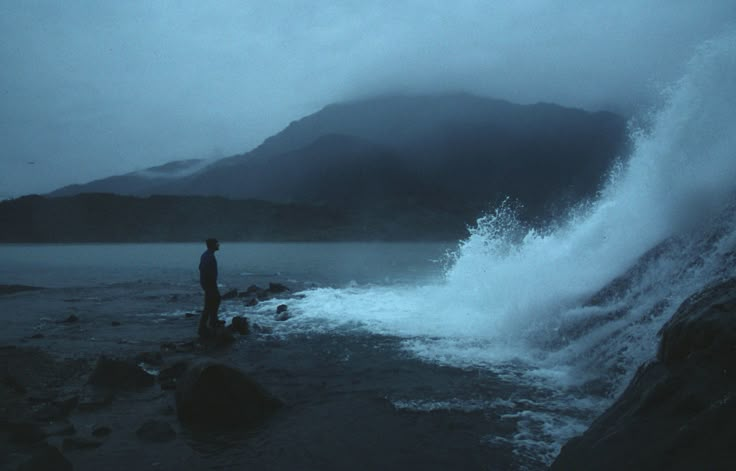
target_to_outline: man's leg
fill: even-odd
[[[207,295],[210,300],[209,309],[209,327],[213,329],[218,327],[218,312],[221,300],[220,294],[218,290],[215,290]]]
[[[208,331],[207,324],[209,318],[210,306],[210,301],[207,292],[205,292],[204,299],[204,305],[201,314],[199,322],[198,331],[198,335],[203,336],[207,335]]]

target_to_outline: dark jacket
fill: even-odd
[[[200,273],[200,285],[205,291],[212,290],[217,290],[217,284],[218,272],[217,261],[213,250],[209,249],[203,253],[200,259],[199,269]]]

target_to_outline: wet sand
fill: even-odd
[[[57,447],[76,470],[184,469],[387,470],[489,470],[546,469],[541,461],[515,454],[509,444],[491,438],[513,436],[514,423],[490,416],[482,409],[400,407],[414,400],[452,397],[490,400],[511,395],[510,387],[489,373],[426,364],[404,354],[399,339],[365,334],[292,335],[285,339],[261,331],[239,337],[229,346],[216,348],[199,345],[195,335],[201,294],[163,285],[155,287],[124,284],[99,288],[24,291],[0,296],[0,312],[4,326],[0,335],[3,380],[0,384],[2,445],[0,467],[15,470],[45,443]],[[204,357],[240,368],[286,404],[274,416],[256,427],[241,427],[235,430],[197,429],[184,425],[176,417],[174,392],[158,384],[136,392],[117,392],[109,404],[92,407],[74,406],[64,417],[39,419],[42,408],[74,398],[81,404],[89,390],[86,382],[100,355],[131,359],[143,353],[158,358],[149,368],[160,371],[178,360]],[[175,439],[159,443],[141,439],[135,434],[143,423],[151,419],[168,423],[176,433]],[[40,424],[49,435],[39,440],[11,441],[15,424]],[[104,436],[94,436],[101,430],[110,431]],[[178,353],[170,344],[180,345]]]

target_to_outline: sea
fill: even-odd
[[[632,152],[621,156],[596,197],[577,206],[564,217],[543,228],[526,226],[514,213],[513,204],[504,204],[479,218],[463,240],[441,243],[246,243],[223,241],[219,254],[221,290],[277,281],[290,285],[295,293],[288,301],[291,319],[280,323],[273,318],[276,299],[250,308],[237,304],[223,305],[222,317],[246,315],[283,339],[308,334],[329,333],[351,337],[371,335],[396,339],[391,347],[420,362],[465,371],[474,371],[508,385],[503,395],[484,396],[479,389],[441,393],[413,389],[389,398],[396,409],[422,413],[445,410],[482,412],[489,420],[508,421],[507,432],[467,437],[481,447],[508,446],[518,458],[519,469],[545,469],[568,439],[579,434],[620,395],[639,366],[655,357],[661,328],[685,299],[706,287],[736,274],[736,36],[730,33],[701,45],[678,81],[663,88],[659,105],[631,121]],[[122,283],[165,283],[196,290],[196,264],[203,244],[88,244],[80,245],[0,245],[0,281],[57,288],[80,286],[118,286]]]

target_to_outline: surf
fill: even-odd
[[[530,228],[521,223],[510,203],[480,218],[447,259],[443,278],[430,283],[402,285],[364,285],[306,290],[289,305],[295,317],[275,327],[282,336],[290,332],[363,331],[400,337],[407,352],[429,362],[463,368],[480,368],[497,372],[500,378],[547,390],[543,403],[528,407],[527,427],[514,438],[523,449],[547,442],[546,454],[551,457],[565,439],[584,430],[585,424],[604,409],[629,381],[638,366],[654,356],[658,332],[684,299],[708,285],[735,275],[736,227],[736,81],[736,32],[703,44],[687,66],[684,76],[663,91],[660,107],[630,125],[633,150],[616,164],[595,199],[572,208],[566,216],[545,228]],[[260,307],[264,312],[272,308],[267,302]]]

